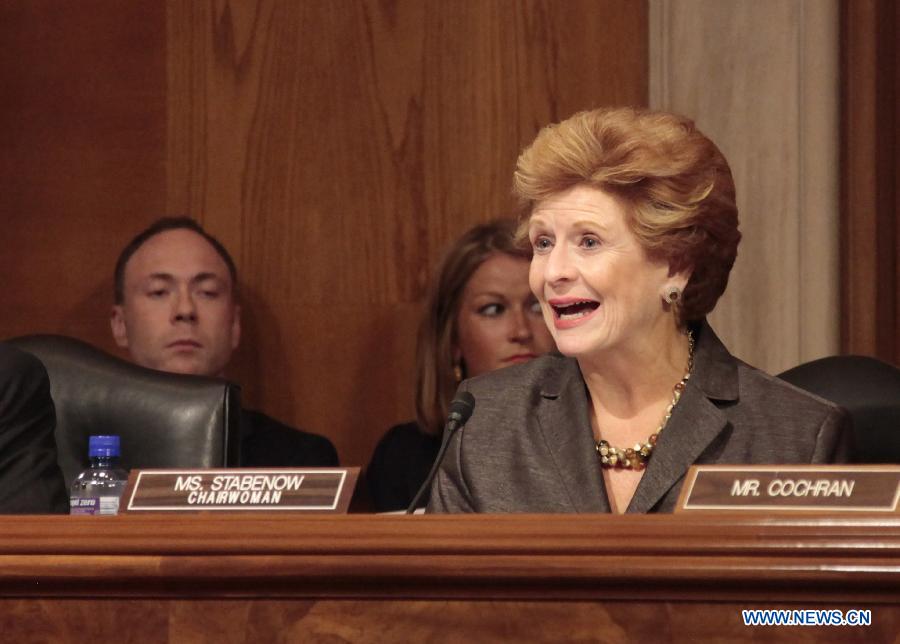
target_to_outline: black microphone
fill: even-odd
[[[450,404],[448,412],[448,419],[446,425],[446,430],[451,433],[454,432],[465,424],[471,416],[473,412],[475,404],[474,396],[469,391],[460,391]]]
[[[474,396],[469,391],[462,391],[457,393],[450,405],[441,446],[430,471],[425,480],[406,510],[406,514],[412,514],[421,498],[430,487],[441,463],[454,433],[459,429],[464,426],[473,413],[475,402]]]

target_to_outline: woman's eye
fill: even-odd
[[[598,238],[591,236],[584,236],[582,239],[581,244],[584,248],[588,249],[592,249],[596,248],[600,246],[600,241]]]
[[[552,242],[548,237],[544,236],[539,236],[534,240],[532,244],[535,251],[544,251],[550,249],[552,246]]]
[[[502,304],[496,303],[492,303],[483,306],[478,309],[478,314],[488,317],[495,317],[500,315],[504,312],[505,308]]]

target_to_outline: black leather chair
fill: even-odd
[[[220,379],[170,374],[137,366],[112,356],[88,344],[68,337],[55,335],[31,335],[13,339],[8,342],[38,357],[48,369],[57,418],[56,438],[60,465],[67,485],[88,465],[88,437],[97,434],[115,434],[121,437],[123,468],[204,468],[236,465],[239,461],[239,387]]]
[[[854,424],[854,461],[858,463],[900,463],[900,369],[873,358],[861,356],[832,356],[805,363],[784,372],[778,376],[794,385],[840,405],[850,413]]]

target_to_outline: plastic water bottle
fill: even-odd
[[[119,467],[120,451],[120,436],[89,436],[89,449],[90,467],[78,475],[72,483],[70,497],[70,514],[113,515],[118,513],[119,501],[127,481],[127,472]]]

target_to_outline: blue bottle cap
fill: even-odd
[[[89,458],[98,457],[120,457],[120,437],[116,435],[89,436]]]

